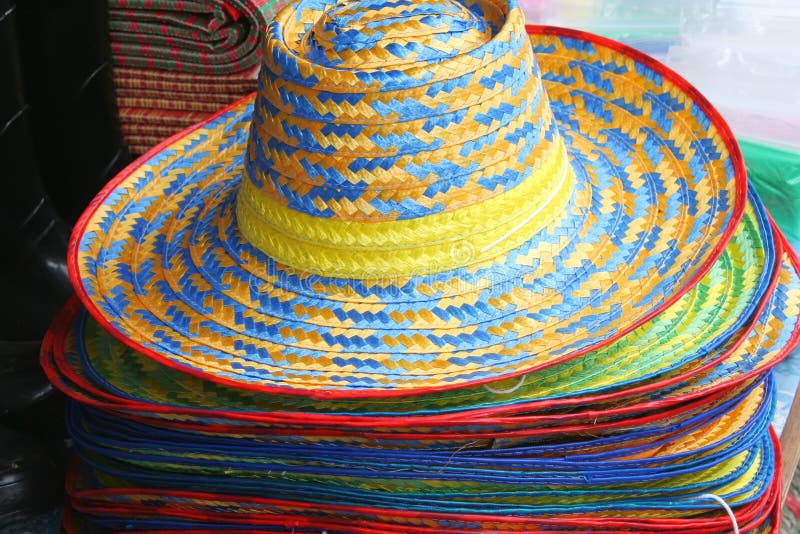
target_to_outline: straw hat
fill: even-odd
[[[72,237],[70,272],[80,298],[98,322],[131,347],[168,366],[221,383],[260,391],[322,398],[375,397],[424,393],[500,380],[555,365],[613,342],[676,302],[709,271],[736,230],[745,208],[746,188],[741,156],[726,125],[703,97],[676,74],[642,54],[617,43],[572,30],[525,26],[517,2],[437,0],[420,4],[302,0],[282,12],[268,28],[258,93],[156,148],[108,185],[85,212]]]

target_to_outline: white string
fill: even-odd
[[[500,395],[512,393],[519,389],[523,385],[525,381],[526,375],[521,375],[519,382],[513,387],[509,389],[503,390],[496,389],[488,384],[484,384],[483,387],[488,391],[492,393]]]
[[[478,440],[471,441],[473,442],[466,443],[453,452],[450,456],[445,464],[441,468],[439,471],[439,474],[443,473],[443,472],[450,464],[456,455],[463,450],[468,447],[478,443],[480,441]]]
[[[733,527],[734,534],[739,534],[739,528],[737,520],[731,508],[725,500],[718,496],[714,494],[708,493],[700,496],[700,498],[711,499],[717,502],[724,508],[731,520]]]
[[[480,253],[483,253],[497,245],[515,233],[543,210],[546,206],[550,204],[553,199],[559,192],[566,178],[570,164],[567,162],[565,165],[557,187],[552,190],[548,198],[540,204],[538,208],[531,213],[521,222],[498,239],[481,249]]]

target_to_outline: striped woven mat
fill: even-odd
[[[115,66],[114,77],[123,132],[132,154],[142,154],[163,140],[255,90],[255,80],[260,56],[258,47],[262,30],[287,0],[109,0],[109,26]]]
[[[191,73],[225,74],[243,71],[259,63],[258,47],[262,28],[287,1],[279,0],[109,0],[109,22],[112,51],[116,64],[129,67],[139,67]]]
[[[113,72],[114,82],[117,89],[152,91],[157,91],[168,97],[180,98],[182,94],[193,93],[199,93],[237,97],[255,90],[257,82],[258,67],[254,67],[235,74],[222,75],[212,75],[185,73],[153,69],[131,68],[116,65]]]
[[[256,84],[257,66],[240,73],[221,75],[208,75],[116,66],[114,70],[114,79],[123,134],[133,154],[142,154],[160,142],[189,126],[205,119],[208,115],[255,90]]]

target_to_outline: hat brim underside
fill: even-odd
[[[711,268],[736,228],[746,203],[742,159],[726,125],[710,105],[680,77],[636,51],[596,36],[554,28],[529,28],[549,98],[578,177],[568,216],[543,229],[531,241],[493,261],[447,272],[401,279],[360,281],[316,276],[279,265],[244,241],[235,226],[235,194],[241,177],[251,109],[250,99],[240,102],[195,129],[174,138],[140,160],[106,187],[79,222],[72,241],[70,267],[80,298],[100,323],[131,347],[164,364],[218,382],[249,389],[321,398],[389,396],[428,392],[503,379],[551,366],[613,342],[671,305]]]

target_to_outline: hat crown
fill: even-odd
[[[316,0],[303,0],[280,13],[268,28],[243,183],[238,197],[237,214],[241,232],[251,243],[281,263],[327,276],[365,278],[439,272],[496,257],[525,241],[563,211],[572,189],[569,163],[544,92],[520,8],[515,3],[465,0],[398,1],[364,0],[334,3]]]
[[[359,0],[340,2],[327,9],[304,37],[301,46],[305,57],[316,63],[331,67],[364,69],[377,68],[422,62],[433,62],[454,57],[474,49],[493,38],[491,28],[483,18],[477,16],[462,3],[452,0],[433,0],[422,3],[398,2],[388,3],[384,0]]]

